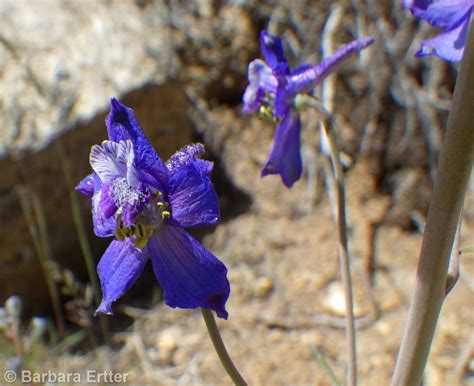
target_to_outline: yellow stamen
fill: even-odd
[[[137,237],[134,242],[134,245],[138,248],[144,248],[146,246],[148,239],[148,237],[140,237],[142,238]]]
[[[114,234],[116,238],[120,241],[124,241],[125,237],[125,236],[122,230],[121,230],[118,226],[115,230]]]

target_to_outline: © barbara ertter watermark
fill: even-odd
[[[95,384],[101,383],[112,384],[125,384],[130,373],[115,373],[111,371],[104,371],[88,370],[84,372],[57,372],[49,370],[46,372],[34,372],[27,370],[17,371],[9,370],[4,373],[4,380],[8,383],[18,382],[27,384],[31,383],[50,384],[82,384],[86,383]]]

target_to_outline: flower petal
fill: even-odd
[[[248,75],[249,85],[246,89],[243,98],[244,105],[243,108],[244,113],[251,113],[260,107],[265,93],[274,94],[278,86],[278,80],[273,74],[272,70],[266,63],[258,59],[251,62],[248,67]]]
[[[415,54],[417,57],[421,57],[429,55],[435,55],[445,60],[458,62],[462,60],[464,48],[466,42],[469,23],[469,17],[465,23],[460,24],[458,27],[440,34],[431,39],[426,40],[421,42],[421,49]]]
[[[311,90],[316,86],[322,82],[330,73],[335,71],[339,65],[351,55],[359,52],[374,42],[374,37],[367,37],[357,40],[355,40],[338,49],[333,55],[325,59],[316,66],[310,67],[306,65],[300,67],[293,71],[287,78],[288,84],[285,90],[287,94],[294,96],[299,93],[312,91]]]
[[[135,155],[135,164],[138,169],[142,169],[162,183],[167,180],[169,174],[163,162],[159,157],[149,142],[136,119],[132,109],[128,108],[120,103],[116,98],[111,98],[111,108],[110,113],[106,120],[106,123],[110,140],[116,142],[123,140],[129,139],[133,142]]]
[[[192,308],[202,307],[216,311],[219,317],[227,319],[228,315],[225,305],[230,293],[230,287],[226,276],[227,270],[223,263],[221,262],[181,228],[167,226],[149,239],[147,248],[151,258],[156,277],[164,291],[164,296],[166,304],[171,307]]]
[[[101,303],[95,313],[112,314],[112,303],[122,296],[134,283],[140,275],[147,261],[146,254],[133,245],[133,241],[128,238],[123,241],[114,240],[106,250],[99,263],[97,269],[101,285],[103,298]]]
[[[209,178],[197,162],[192,161],[181,168],[170,178],[168,188],[168,200],[171,207],[171,211],[172,219],[176,221],[181,227],[189,227],[211,225],[217,224],[219,220],[219,207],[217,195]]]
[[[100,194],[98,204],[100,206],[100,210],[104,217],[107,219],[113,216],[117,211],[118,207],[112,196],[113,194],[113,181],[108,181],[101,185],[103,186],[100,189]]]
[[[106,190],[96,186],[94,195],[91,200],[92,210],[92,218],[93,222],[94,232],[98,237],[109,237],[113,235],[116,227],[116,221],[114,217],[109,216],[110,212],[109,209],[111,208],[107,205],[104,205],[106,198],[102,198],[103,193],[108,196],[107,188]],[[100,182],[99,178],[96,179]]]
[[[275,129],[274,142],[269,157],[264,166],[261,173],[262,177],[269,174],[280,174],[284,184],[290,188],[300,178],[302,171],[302,163],[300,153],[300,132],[301,124],[299,114],[295,114],[290,110],[278,124]]]
[[[288,62],[284,54],[282,43],[279,37],[268,34],[266,30],[262,30],[260,34],[260,46],[262,54],[264,58],[267,63],[272,69],[276,67],[279,63],[284,62]]]
[[[110,183],[104,187],[99,177],[96,173],[92,173],[83,180],[75,189],[89,196],[92,194],[91,201],[93,225],[95,234],[100,237],[108,237],[113,235],[115,230],[116,222],[114,218],[110,217],[113,209],[114,203],[112,200],[108,201],[107,199],[102,197],[103,191],[105,191],[105,196],[110,197],[109,195]]]
[[[258,85],[254,83],[250,83],[247,87],[244,93],[243,98],[244,105],[242,110],[244,114],[249,114],[257,110],[261,106],[265,93],[263,89]]]
[[[90,158],[90,163],[94,171],[100,178],[102,182],[110,181],[118,177],[125,177],[127,174],[127,165],[129,161],[134,159],[133,146],[132,142],[129,140],[121,141],[119,143],[111,141],[103,141],[101,146],[95,144],[91,149]]]
[[[474,6],[474,0],[403,0],[402,3],[404,7],[410,9],[413,14],[417,17],[426,20],[431,24],[437,27],[441,27],[451,29],[457,27],[460,21],[467,18],[470,11],[471,13]]]

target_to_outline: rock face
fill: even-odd
[[[272,126],[260,123],[256,117],[245,120],[246,130],[242,130],[240,107],[242,93],[246,85],[247,63],[258,56],[258,32],[268,24],[272,33],[282,33],[293,61],[316,63],[321,59],[320,40],[325,38],[324,27],[330,12],[329,2],[322,1],[310,8],[305,1],[259,1],[253,2],[200,0],[191,2],[140,0],[81,1],[41,0],[30,2],[9,0],[0,2],[0,167],[0,299],[15,293],[26,298],[25,305],[35,312],[43,309],[48,297],[37,256],[15,189],[20,185],[37,195],[44,209],[51,255],[61,268],[70,267],[85,280],[83,262],[71,213],[71,205],[64,170],[65,162],[70,166],[69,181],[76,183],[89,172],[88,157],[90,146],[106,138],[104,122],[110,97],[114,96],[134,109],[140,123],[162,157],[166,158],[183,145],[196,140],[203,140],[217,164],[216,183],[225,214],[234,215],[249,205],[265,185],[252,186],[266,154]],[[382,188],[392,172],[406,166],[421,171],[417,180],[427,180],[430,162],[435,158],[443,115],[436,107],[446,107],[450,95],[443,76],[447,68],[439,63],[422,67],[408,56],[415,25],[403,20],[403,13],[397,2],[396,9],[375,4],[370,13],[347,5],[345,16],[333,38],[336,47],[360,35],[375,35],[377,43],[362,56],[363,63],[356,58],[342,67],[336,83],[335,107],[342,129],[340,135],[345,152],[355,158],[367,158],[373,175]],[[107,242],[91,236],[93,250],[98,257]],[[427,79],[429,99],[419,87],[419,73]],[[87,229],[91,229],[86,201],[81,199]],[[302,134],[309,144],[315,144],[314,131]],[[258,204],[281,210],[276,196],[275,201]],[[426,202],[421,199],[415,210],[423,212]],[[396,208],[399,203],[394,201],[393,213],[411,214]],[[422,109],[424,114],[419,121],[415,112]],[[405,218],[394,222],[407,223]]]

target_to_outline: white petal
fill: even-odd
[[[130,159],[133,161],[134,154],[133,151],[133,143],[129,140],[117,142],[109,141],[103,141],[102,146],[94,145],[91,150],[90,157],[90,163],[93,169],[98,175],[102,182],[106,182],[118,177],[125,177],[127,174],[127,165]]]

